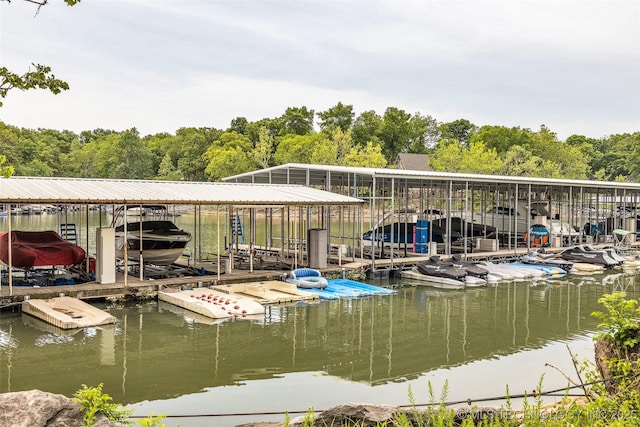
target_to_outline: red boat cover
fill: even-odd
[[[83,248],[63,239],[54,231],[12,231],[12,266],[20,268],[29,268],[35,266],[63,266],[80,264],[85,258],[86,254]],[[4,232],[0,234],[0,260],[8,265],[8,232]]]

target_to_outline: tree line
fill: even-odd
[[[399,153],[428,154],[428,167],[437,171],[557,178],[611,180],[636,182],[640,174],[640,132],[612,135],[598,139],[573,134],[562,142],[553,131],[543,125],[538,130],[490,125],[478,126],[465,119],[445,123],[419,113],[412,114],[391,106],[381,115],[373,111],[366,111],[356,116],[353,106],[340,103],[324,111],[317,112],[304,106],[287,108],[281,116],[251,122],[243,117],[234,118],[227,129],[206,128],[180,128],[174,133],[163,133],[141,136],[135,128],[123,131],[98,129],[76,133],[66,130],[20,128],[0,122],[0,168],[13,166],[15,175],[99,178],[219,181],[224,177],[287,163],[301,163],[369,167],[395,167]]]

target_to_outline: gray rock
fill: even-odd
[[[403,414],[412,425],[421,426],[426,424],[430,412],[423,409],[405,408],[382,405],[347,403],[313,414],[313,426],[318,427],[340,427],[344,426],[377,427],[385,425],[391,426],[396,425],[396,416]],[[453,419],[453,425],[460,426],[467,419],[472,421],[477,425],[481,424],[485,419],[494,420],[500,418],[501,413],[494,408],[487,407],[485,408],[460,408],[455,411]],[[284,427],[284,423],[264,422],[253,423],[237,425],[236,427]],[[300,427],[304,425],[306,416],[300,416],[290,420],[288,427]],[[436,414],[439,409],[435,408]]]
[[[83,427],[83,413],[80,405],[69,398],[60,394],[54,394],[35,390],[20,392],[12,392],[0,394],[0,426],[25,427]],[[113,422],[99,414],[96,418],[95,427],[122,427],[122,424]]]
[[[345,404],[330,408],[314,415],[314,425],[318,427],[350,425],[357,425],[361,427],[375,427],[386,421],[391,421],[399,410],[397,407],[381,405],[364,404],[354,403]],[[291,420],[290,425],[292,427],[302,426],[306,417],[302,416]]]

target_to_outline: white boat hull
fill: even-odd
[[[414,269],[402,271],[400,277],[410,279],[421,281],[430,286],[443,289],[462,289],[466,287],[466,283],[460,280],[451,279],[442,277],[432,276],[423,274]]]
[[[142,262],[157,265],[169,265],[173,263],[183,254],[184,248],[171,248],[167,249],[145,249],[142,253]],[[140,250],[127,250],[127,259],[135,261],[140,261]],[[122,246],[122,239],[120,243],[116,248],[115,254],[117,258],[123,258],[125,257],[123,244]]]

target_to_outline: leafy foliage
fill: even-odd
[[[0,175],[1,175],[6,178],[10,177],[13,174],[14,170],[13,166],[4,164],[6,163],[6,156],[2,155],[0,155]]]
[[[244,117],[233,118],[228,131],[212,128],[180,128],[173,134],[163,132],[142,137],[135,128],[121,132],[99,129],[78,133],[46,129],[23,129],[0,122],[0,152],[5,158],[4,165],[13,165],[15,175],[84,177],[91,178],[132,178],[197,181],[218,180],[226,176],[288,163],[308,163],[368,167],[383,167],[396,165],[398,153],[428,153],[430,167],[437,171],[559,178],[613,180],[631,183],[640,176],[640,133],[617,135],[598,140],[574,135],[561,142],[554,133],[544,126],[535,132],[528,129],[488,126],[478,127],[463,118],[445,124],[419,113],[411,114],[397,108],[388,108],[382,117],[374,111],[366,111],[354,118],[352,105],[338,104],[318,114],[320,131],[313,130],[314,111],[305,107],[289,108],[282,116],[250,122]]]
[[[600,320],[599,328],[603,327],[606,329],[595,335],[595,339],[604,339],[615,345],[619,350],[627,350],[636,346],[640,341],[640,310],[637,300],[630,299],[626,299],[626,294],[622,292],[610,294],[605,294],[597,301],[604,306],[606,312],[597,311],[592,313],[593,316]]]
[[[36,88],[41,89],[49,89],[52,93],[57,94],[64,90],[68,90],[70,86],[66,82],[56,78],[51,71],[51,67],[39,64],[32,64],[33,69],[31,68],[23,74],[19,74],[12,72],[5,67],[0,67],[0,98],[5,98],[10,90],[15,89],[23,90],[23,91]],[[2,101],[0,101],[0,106],[3,106]]]
[[[162,421],[166,416],[164,415],[154,416],[152,412],[149,416],[138,421],[138,424],[142,427],[166,427],[166,424],[162,423]]]
[[[355,114],[352,105],[345,105],[340,102],[338,104],[323,112],[316,113],[320,119],[319,125],[321,130],[326,132],[330,132],[337,128],[339,128],[342,132],[346,132],[351,128],[354,121]]]
[[[83,419],[85,426],[89,427],[92,426],[98,413],[105,415],[110,420],[122,423],[128,424],[127,420],[133,410],[124,409],[120,404],[111,403],[112,397],[102,391],[103,385],[102,383],[95,387],[89,387],[83,384],[81,389],[76,391],[72,400],[80,404],[84,412]]]

